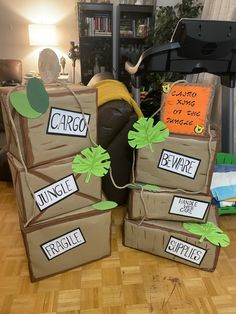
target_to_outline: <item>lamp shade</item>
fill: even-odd
[[[56,27],[55,25],[47,24],[29,24],[28,28],[29,34],[29,44],[32,46],[55,46],[58,44],[58,40],[57,36]]]

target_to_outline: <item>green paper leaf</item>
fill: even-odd
[[[40,113],[44,113],[47,111],[49,104],[49,97],[47,92],[46,91],[43,83],[42,80],[39,79],[35,77],[30,79],[29,78],[26,89],[27,93],[27,97],[30,104],[32,108],[36,111]]]
[[[91,175],[92,175],[100,177],[104,176],[108,171],[110,167],[110,157],[108,152],[99,145],[98,147],[93,147],[84,149],[81,153],[81,154],[76,155],[72,163],[72,168],[73,172],[78,173],[87,173],[87,176],[85,182],[88,183],[90,179]]]
[[[183,227],[188,231],[194,234],[200,235],[201,236],[200,241],[201,242],[206,238],[208,241],[217,246],[225,247],[229,245],[230,244],[230,240],[228,236],[217,226],[212,222],[208,222],[204,224],[192,223],[183,223]]]
[[[153,149],[152,144],[155,143],[163,142],[169,135],[169,131],[166,127],[164,123],[160,121],[155,125],[153,127],[154,119],[152,118],[146,118],[142,117],[136,122],[135,122],[133,126],[136,131],[131,130],[128,134],[128,141],[130,146],[137,149],[142,148],[148,145],[153,153]]]
[[[143,188],[145,190],[153,192],[160,192],[160,188],[156,185],[149,184],[145,184],[138,182],[137,183],[133,183],[129,184],[128,188],[133,189],[139,189]]]
[[[31,106],[29,102],[25,93],[21,91],[13,91],[10,95],[10,100],[12,105],[18,113],[24,117],[34,119],[40,117],[42,114],[34,110]]]
[[[149,184],[145,184],[144,186],[143,184],[143,189],[148,191],[155,192],[160,192],[160,188],[156,185]]]
[[[101,202],[93,204],[92,206],[94,209],[101,210],[108,210],[116,207],[119,205],[115,202],[111,201],[101,201]]]

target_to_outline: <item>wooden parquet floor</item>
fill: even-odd
[[[213,273],[205,272],[179,263],[124,247],[122,243],[122,224],[125,208],[121,206],[113,211],[112,240],[112,253],[110,257],[72,270],[35,283],[30,282],[26,257],[19,227],[15,198],[11,184],[0,182],[0,219],[1,223],[0,238],[0,314],[36,314],[40,313],[81,314],[149,314],[158,313],[162,314],[220,313],[236,313],[236,216],[224,216],[220,218],[220,226],[227,232],[231,239],[231,245],[221,251],[217,268]]]

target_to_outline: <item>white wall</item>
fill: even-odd
[[[32,0],[16,0],[12,1],[6,0],[0,0],[0,59],[11,58],[21,59],[23,63],[23,69],[24,73],[37,70],[38,53],[42,49],[30,46],[28,38],[28,23],[43,23],[54,24],[57,26],[57,30],[59,37],[59,46],[54,48],[52,47],[57,54],[59,58],[63,55],[66,59],[67,62],[65,70],[70,73],[71,71],[71,60],[67,57],[69,48],[70,41],[73,40],[77,43],[78,39],[76,6],[77,0],[42,0],[38,1]],[[77,64],[76,71],[76,81],[80,81],[80,70]]]
[[[156,0],[156,5],[159,6],[173,6],[177,4],[177,3],[181,1],[179,0]]]

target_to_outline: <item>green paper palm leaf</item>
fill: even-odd
[[[26,87],[27,97],[32,108],[36,111],[40,113],[44,113],[47,111],[49,104],[49,97],[47,92],[44,86],[43,81],[35,77],[29,80]]]
[[[118,206],[119,205],[115,202],[111,201],[102,201],[97,203],[96,203],[92,205],[92,207],[98,210],[107,210],[112,209]]]
[[[201,242],[206,238],[208,241],[217,246],[225,247],[229,245],[230,244],[230,240],[228,236],[227,235],[223,233],[223,231],[212,222],[208,222],[204,224],[192,223],[184,223],[183,226],[186,230],[194,234],[201,236],[200,241]]]
[[[137,149],[142,148],[148,145],[153,153],[153,149],[152,144],[155,143],[163,142],[169,135],[169,131],[166,127],[164,123],[160,121],[154,126],[153,127],[154,122],[154,118],[146,118],[142,117],[136,122],[135,122],[133,126],[136,131],[129,131],[128,136],[129,145],[133,148]]]
[[[87,175],[85,181],[87,184],[90,180],[91,176],[92,175],[100,177],[104,176],[108,171],[110,167],[110,157],[108,152],[100,146],[96,147],[93,147],[84,149],[81,153],[76,155],[72,163],[72,169],[74,173],[87,173]]]
[[[145,184],[139,182],[135,183],[129,184],[128,188],[133,189],[141,189],[146,190],[152,192],[160,192],[160,188],[156,185],[150,184]]]

